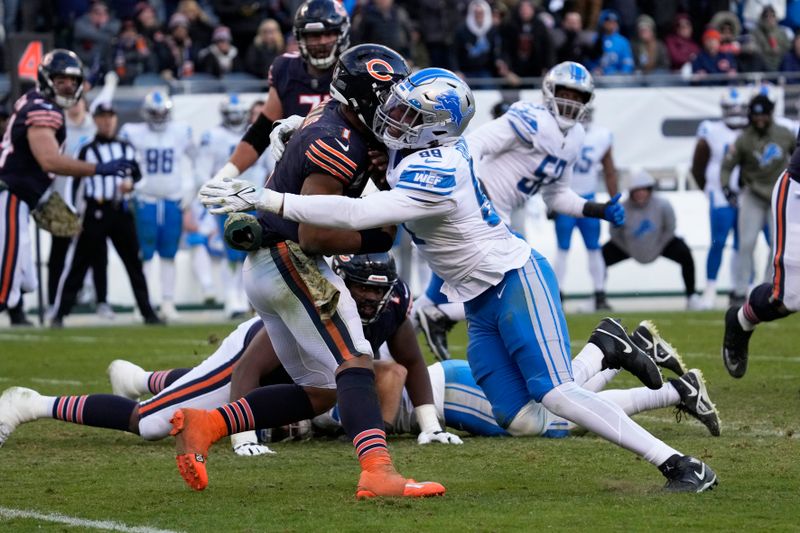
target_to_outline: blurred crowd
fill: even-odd
[[[800,0],[346,0],[342,3],[352,18],[351,43],[376,42],[395,48],[417,67],[438,66],[460,72],[467,78],[505,78],[506,83],[517,84],[524,77],[538,77],[559,61],[580,61],[596,75],[658,74],[680,71],[699,84],[725,83],[725,77],[748,72],[800,72]],[[56,45],[75,50],[97,80],[113,69],[124,84],[142,83],[202,76],[266,78],[268,66],[277,55],[297,50],[291,22],[301,0],[6,0],[0,6],[3,25],[0,43],[10,32],[31,31],[54,33]]]

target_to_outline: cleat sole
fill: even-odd
[[[208,478],[204,463],[204,458],[198,454],[184,454],[176,456],[176,463],[181,476],[189,487],[196,491],[202,491],[208,486]]]

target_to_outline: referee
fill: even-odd
[[[110,238],[127,271],[137,304],[146,324],[162,324],[151,307],[142,265],[132,209],[126,198],[133,188],[133,183],[142,177],[137,165],[131,178],[108,175],[97,175],[86,178],[83,184],[85,206],[82,231],[72,242],[66,256],[65,267],[59,282],[53,309],[52,327],[63,327],[63,319],[72,309],[88,268],[107,264],[107,250],[106,239]],[[110,103],[100,103],[94,111],[93,117],[98,130],[94,140],[80,150],[78,159],[98,163],[122,157],[135,159],[135,150],[132,145],[115,137],[117,130],[117,116]],[[102,287],[97,287],[99,299]]]

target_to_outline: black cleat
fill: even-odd
[[[680,456],[676,454],[671,457],[660,466],[658,468],[667,479],[664,489],[669,492],[689,492],[698,493],[713,489],[718,483],[717,477],[714,471],[704,463],[695,458],[688,456]]]
[[[599,347],[604,355],[603,368],[612,368],[616,369],[623,368],[635,375],[648,388],[655,390],[659,389],[663,384],[662,377],[658,367],[653,359],[652,359],[633,342],[625,329],[617,319],[603,318],[588,340]]]
[[[20,327],[26,327],[33,326],[32,322],[28,320],[23,308],[21,300],[19,304],[13,308],[7,308],[8,312],[11,326]]]
[[[709,396],[702,373],[697,369],[693,369],[679,378],[668,380],[680,394],[681,401],[677,406],[677,415],[679,421],[681,413],[686,413],[703,423],[713,436],[720,436],[720,422],[718,412]]]
[[[597,291],[594,293],[595,307],[595,311],[611,311],[612,309],[606,298],[606,293],[603,291]]]
[[[654,360],[658,366],[669,370],[679,376],[683,376],[688,370],[677,350],[673,347],[661,337],[655,325],[650,320],[645,320],[640,323],[631,337],[634,343],[643,351]]]
[[[144,325],[150,325],[161,326],[166,325],[166,322],[154,314],[144,317]]]
[[[724,364],[728,372],[732,377],[737,378],[743,377],[747,369],[749,340],[753,332],[744,330],[738,320],[738,307],[730,307],[727,311],[725,317],[725,328],[722,351],[722,356]]]
[[[447,333],[456,323],[451,320],[435,305],[431,305],[420,308],[417,312],[417,317],[420,327],[424,334],[430,349],[436,358],[440,361],[449,360],[451,357],[448,350],[447,339]]]

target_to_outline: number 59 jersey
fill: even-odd
[[[505,223],[510,223],[511,211],[524,205],[528,198],[541,190],[546,199],[552,185],[567,187],[571,178],[573,165],[579,154],[585,135],[584,127],[578,123],[563,133],[550,111],[541,105],[522,101],[512,105],[504,115],[480,127],[465,138],[476,161],[476,169],[497,212]]]
[[[192,158],[196,153],[191,127],[187,124],[178,122],[169,122],[162,131],[156,131],[150,128],[146,122],[125,124],[121,130],[119,136],[133,145],[136,150],[137,158],[142,174],[142,179],[136,186],[136,195],[146,201],[154,201],[160,199],[179,201],[187,195],[188,190],[194,188],[194,175],[184,175],[184,157]]]

